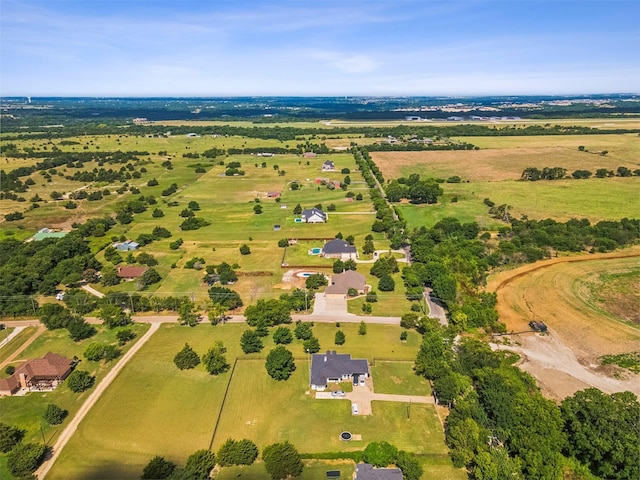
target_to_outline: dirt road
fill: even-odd
[[[38,479],[44,479],[62,450],[74,433],[80,423],[124,367],[133,356],[149,339],[158,329],[162,323],[153,321],[149,329],[132,347],[111,370],[95,388],[91,394],[86,400],[80,409],[60,435],[56,441],[52,448],[52,454],[39,468],[35,473]]]
[[[640,248],[635,247],[624,252],[556,258],[501,273],[489,280],[488,290],[497,292],[499,317],[507,326],[507,332],[521,332],[529,330],[528,323],[532,318],[545,321],[550,330],[548,336],[529,333],[511,336],[509,345],[500,344],[501,338],[496,338],[496,347],[517,352],[522,356],[520,367],[537,378],[543,391],[548,397],[560,400],[578,391],[593,386],[605,392],[631,391],[640,397],[640,376],[613,367],[600,365],[599,355],[637,350],[640,340],[640,330],[625,323],[608,318],[588,305],[576,293],[574,280],[604,262],[607,268],[617,265],[624,259],[640,258]]]
[[[9,364],[18,356],[30,345],[47,329],[43,326],[40,326],[28,340],[26,341],[12,354],[3,362],[0,365],[0,369],[4,368],[5,366]]]

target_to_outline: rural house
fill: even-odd
[[[49,352],[42,357],[43,358],[30,360],[20,365],[10,377],[0,379],[0,396],[4,395],[11,396],[22,389],[31,390],[50,390],[56,388],[71,372],[74,365],[73,361],[55,353]]]
[[[311,209],[306,209],[302,211],[301,216],[304,222],[309,223],[325,223],[327,220],[327,214],[320,209],[315,207]]]
[[[342,381],[349,381],[354,378],[357,380],[360,376],[369,377],[369,369],[368,360],[364,359],[351,359],[351,354],[339,354],[334,351],[328,351],[324,354],[313,354],[312,358],[311,373],[311,390],[322,391],[326,389],[329,383],[338,383]]]
[[[133,251],[139,248],[139,243],[130,240],[126,240],[128,241],[114,243],[112,247],[119,251]]]
[[[124,267],[118,267],[117,276],[120,278],[128,279],[139,278],[147,271],[147,267],[137,266],[126,266]]]
[[[403,480],[402,471],[398,468],[374,468],[373,465],[365,463],[356,464],[356,470],[354,480]]]
[[[322,251],[322,255],[327,258],[332,258],[344,260],[354,259],[355,260],[358,256],[356,247],[341,239],[336,238],[324,244]]]
[[[335,166],[334,162],[330,160],[326,160],[321,167],[322,171],[333,171],[335,170]]]
[[[352,270],[347,270],[342,273],[333,275],[331,278],[330,284],[325,288],[325,296],[330,295],[337,295],[342,296],[346,295],[351,288],[355,289],[359,294],[363,294],[367,292],[368,288],[366,284],[366,277],[364,275]]]

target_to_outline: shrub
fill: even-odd
[[[290,329],[286,327],[279,327],[274,331],[273,337],[274,343],[279,344],[287,344],[291,343],[293,339],[293,335]]]
[[[51,425],[56,425],[61,424],[68,415],[68,411],[63,409],[58,406],[54,404],[48,404],[43,417],[44,420]]]
[[[200,358],[196,352],[186,343],[182,350],[177,353],[174,358],[174,363],[180,370],[191,369],[195,368],[200,362]]]
[[[246,330],[242,335],[240,341],[241,346],[242,350],[245,354],[254,353],[261,351],[264,346],[257,332],[253,330]]]
[[[342,345],[345,343],[346,339],[344,332],[340,330],[339,330],[335,333],[334,342],[337,345]]]
[[[240,246],[239,250],[241,255],[249,255],[251,252],[250,248],[248,245],[244,244]]]
[[[316,353],[320,350],[320,346],[318,338],[314,336],[312,336],[312,337],[304,341],[303,344],[304,351],[311,354]]]
[[[67,379],[67,383],[70,389],[75,393],[80,393],[92,387],[96,378],[91,376],[87,371],[80,370],[76,370],[71,373]]]

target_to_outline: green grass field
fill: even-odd
[[[445,195],[437,205],[413,205],[406,203],[400,204],[399,208],[410,226],[417,227],[423,225],[428,227],[445,217],[456,217],[462,222],[477,221],[482,228],[494,230],[499,226],[506,225],[488,216],[488,208],[483,202],[484,198],[489,198],[498,205],[507,204],[513,207],[511,213],[516,218],[526,215],[532,219],[552,218],[558,221],[564,221],[574,218],[587,218],[594,223],[605,219],[612,220],[637,217],[640,207],[640,197],[636,194],[640,189],[640,177],[576,180],[565,180],[530,182],[509,181],[453,184],[443,184]],[[451,197],[457,197],[459,202],[451,203]]]
[[[374,389],[376,393],[397,394],[426,395],[431,395],[431,388],[427,380],[415,374],[413,370],[413,362],[395,362],[377,361],[372,367],[372,377],[374,380]]]
[[[448,459],[441,425],[432,405],[411,406],[411,419],[407,420],[407,405],[374,401],[372,417],[352,417],[348,401],[325,401],[312,399],[308,393],[308,362],[300,341],[296,340],[289,348],[296,358],[297,369],[287,382],[277,382],[269,377],[264,368],[264,357],[274,343],[270,337],[265,338],[265,349],[259,354],[245,355],[241,353],[238,340],[246,325],[231,324],[215,327],[203,324],[193,328],[165,324],[135,356],[84,420],[52,469],[49,478],[137,478],[150,458],[158,453],[181,465],[194,450],[209,447],[228,382],[229,389],[213,443],[214,450],[229,437],[253,439],[261,448],[273,442],[288,440],[295,444],[299,451],[307,453],[362,449],[370,441],[387,440],[406,450],[436,457],[446,464],[451,475],[456,474]],[[398,341],[400,327],[370,324],[367,336],[357,336],[357,324],[344,324],[340,326],[346,335],[346,344],[340,347],[333,346],[335,324],[316,324],[313,328],[322,348],[351,353],[356,358],[380,358],[410,361],[415,357],[419,342],[417,333],[405,343]],[[213,378],[205,373],[202,366],[190,371],[179,371],[171,361],[186,341],[201,355],[219,339],[228,348],[227,357],[231,364],[239,356],[233,376],[229,372]],[[361,442],[342,443],[337,436],[346,429],[363,436]],[[413,380],[408,380],[408,388],[415,389]],[[262,467],[256,466],[245,470],[251,472]]]

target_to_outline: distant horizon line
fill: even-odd
[[[442,94],[438,95],[416,94],[360,94],[356,95],[342,94],[307,94],[303,95],[257,94],[211,95],[87,95],[0,95],[0,100],[11,99],[32,99],[53,98],[76,99],[188,99],[244,98],[481,98],[485,97],[498,98],[527,97],[579,97],[602,96],[640,96],[640,92],[596,92],[594,93],[573,93],[567,94],[551,93],[495,94]]]

